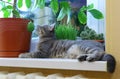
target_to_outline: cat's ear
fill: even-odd
[[[52,31],[54,30],[55,24],[56,23],[54,23],[50,25],[49,30]]]

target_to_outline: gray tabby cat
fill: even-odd
[[[47,25],[46,25],[42,27],[40,26],[38,26],[37,31],[40,38],[38,45],[37,51],[30,53],[23,53],[18,56],[21,58],[65,58],[76,59],[76,58],[80,61],[97,61],[99,60],[104,61],[108,61],[107,64],[107,70],[112,73],[112,71],[113,73],[115,68],[116,62],[113,56],[109,54],[106,54],[104,50],[104,46],[100,43],[95,41],[87,40],[74,40],[76,41],[70,40],[56,40],[53,27],[51,27]]]
[[[77,41],[69,40],[56,40],[55,38],[54,31],[53,27],[46,25],[42,27],[40,26],[39,25],[37,29],[40,39],[40,40],[38,44],[38,51],[31,53],[24,53],[19,55],[19,57],[24,58],[69,58],[73,59],[77,58],[81,61],[86,61],[84,60],[91,61],[101,60],[101,59],[105,53],[104,48],[104,46],[100,43],[95,41],[87,40],[75,40]]]

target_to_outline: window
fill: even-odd
[[[105,12],[105,0],[87,0],[87,5],[93,3],[95,8],[99,10],[103,13],[104,17],[104,19],[98,20],[94,18],[92,17],[94,16],[90,16],[92,15],[88,13],[87,16],[88,14],[87,18],[88,16],[87,24],[90,28],[94,29],[97,33],[104,33],[105,35],[105,17],[106,19]]]

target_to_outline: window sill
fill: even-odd
[[[0,58],[0,66],[11,67],[18,67],[33,68],[40,68],[53,69],[57,69],[72,70],[76,70],[91,71],[98,71],[107,72],[107,61],[99,61],[91,62],[83,61],[85,62],[80,62],[76,59],[38,59],[22,58]]]

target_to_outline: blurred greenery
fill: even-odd
[[[87,26],[85,26],[84,30],[80,33],[80,37],[84,40],[104,40],[104,36],[103,33],[98,34],[92,29]]]
[[[71,25],[70,24],[66,25],[64,24],[60,24],[56,26],[55,30],[56,38],[59,39],[64,39],[75,40],[77,36],[77,32],[75,28]]]

